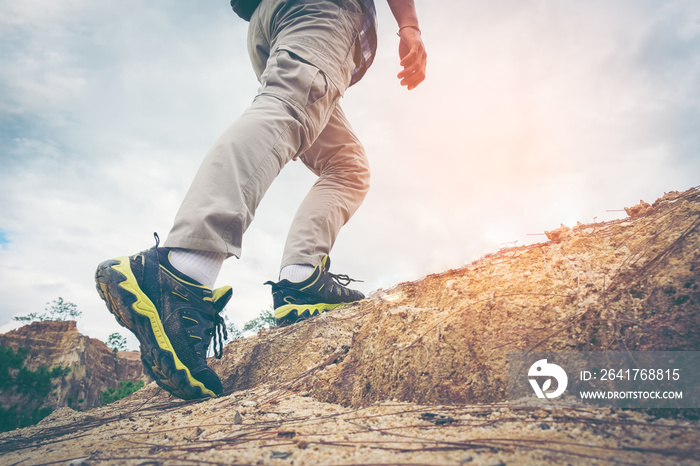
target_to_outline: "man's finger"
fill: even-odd
[[[402,78],[413,75],[415,73],[420,69],[417,65],[413,65],[412,67],[406,68],[399,72],[397,76],[398,78]]]
[[[399,72],[398,77],[401,78],[413,75],[417,73],[421,73],[424,74],[424,65],[420,62],[414,62],[409,66],[405,66],[403,70]]]
[[[400,60],[400,65],[405,67],[407,65],[415,61],[417,54],[417,49],[413,48],[409,50],[409,52]]]
[[[402,86],[407,86],[407,90],[411,90],[416,87],[424,80],[425,76],[425,75],[421,73],[417,73],[412,76],[408,78],[402,80],[401,83]]]

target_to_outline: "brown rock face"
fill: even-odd
[[[394,399],[406,402],[452,404],[501,402],[506,399],[508,351],[700,350],[700,191],[694,188],[684,193],[670,193],[626,220],[576,226],[546,243],[507,249],[487,256],[463,268],[429,276],[421,280],[374,293],[369,299],[293,326],[261,332],[258,336],[228,344],[223,359],[210,364],[222,377],[225,389],[241,390],[267,383],[313,395],[318,400],[362,407],[381,400]]]
[[[138,352],[120,352],[116,354],[100,340],[90,338],[79,333],[75,321],[47,321],[32,323],[7,333],[0,335],[0,345],[15,349],[24,348],[29,351],[25,363],[27,368],[34,370],[43,365],[51,368],[57,366],[67,367],[71,369],[65,376],[55,379],[52,392],[44,405],[52,407],[68,406],[83,409],[100,405],[100,394],[108,388],[117,387],[120,380],[141,380],[148,381],[144,373]],[[6,405],[8,401],[0,397],[0,403]]]

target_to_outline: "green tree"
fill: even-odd
[[[271,309],[262,310],[257,317],[246,322],[243,326],[242,333],[251,332],[249,331],[256,332],[263,328],[267,328],[275,325],[275,319]]]
[[[127,396],[137,391],[144,386],[144,382],[141,380],[135,381],[119,381],[119,387],[115,388],[110,388],[101,393],[101,404],[104,405],[114,402]]]
[[[235,340],[241,338],[243,338],[244,334],[250,334],[257,333],[260,329],[267,328],[276,325],[274,315],[271,309],[262,310],[257,317],[247,321],[240,327],[234,323],[229,321],[228,316],[224,314],[224,319],[226,324],[229,340]]]
[[[28,352],[26,348],[20,348],[16,351],[8,347],[0,346],[0,392],[4,392],[9,387],[13,386],[15,382],[13,379],[15,372],[19,370],[23,365],[24,361],[27,356]]]
[[[22,348],[15,350],[8,347],[0,346],[0,393],[10,393],[14,396],[22,395],[22,402],[8,408],[0,406],[0,431],[6,431],[35,424],[53,411],[51,407],[42,406],[49,395],[53,386],[53,379],[66,376],[71,368],[57,366],[51,369],[46,366],[41,366],[34,370],[28,369],[24,364],[29,352]]]
[[[64,301],[62,297],[59,298],[47,304],[43,313],[32,312],[24,316],[15,316],[13,320],[22,322],[43,321],[59,321],[72,320],[76,319],[82,315],[82,311],[79,311],[76,304],[68,301]]]
[[[117,332],[110,334],[106,342],[107,346],[111,348],[114,353],[116,353],[119,351],[125,351],[127,348],[127,340],[124,336]]]

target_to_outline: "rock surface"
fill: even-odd
[[[43,365],[50,368],[58,366],[71,368],[69,372],[64,376],[54,380],[54,389],[44,405],[51,407],[71,406],[82,410],[100,405],[100,394],[107,389],[117,387],[120,380],[140,380],[149,381],[143,370],[139,352],[114,352],[101,341],[79,333],[75,321],[45,321],[34,322],[0,336],[0,345],[15,349],[24,348],[29,352],[25,362],[27,368],[34,370]],[[0,394],[0,404],[6,407],[9,400],[5,399],[5,394]]]
[[[700,191],[693,189],[683,193],[669,193],[648,207],[633,209],[626,220],[572,227],[552,236],[551,242],[501,250],[464,267],[373,293],[367,300],[289,327],[263,330],[258,335],[228,344],[223,359],[210,363],[224,380],[225,396],[200,402],[184,402],[170,398],[153,384],[114,404],[79,414],[65,407],[38,425],[0,435],[0,450],[6,463],[36,464],[80,459],[91,464],[205,464],[582,464],[700,464],[698,410],[657,412],[573,406],[565,408],[515,409],[506,402],[507,355],[509,350],[700,350]]]
[[[226,390],[245,390],[266,382],[293,383],[296,391],[309,391],[316,399],[360,408],[388,398],[406,402],[452,404],[505,402],[507,383],[507,356],[509,351],[594,351],[598,350],[639,351],[700,351],[700,191],[693,189],[684,193],[669,193],[634,217],[620,221],[576,226],[546,243],[506,249],[485,257],[465,267],[375,292],[367,300],[289,327],[262,332],[256,337],[230,343],[223,358],[211,365],[222,376]]]

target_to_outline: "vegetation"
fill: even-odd
[[[228,322],[228,318],[224,317],[227,323],[226,326],[230,339],[234,340],[243,337],[245,333],[253,334],[264,328],[268,328],[275,325],[275,320],[274,315],[271,309],[262,310],[257,317],[245,322],[241,329],[233,323]]]
[[[114,353],[116,353],[119,351],[126,351],[127,347],[127,340],[124,336],[117,332],[113,332],[115,333],[110,334],[106,342],[107,346],[111,348]]]
[[[275,325],[275,320],[274,315],[270,309],[262,310],[257,317],[246,322],[243,327],[242,332],[245,333],[250,331],[254,332],[258,332],[260,329],[269,327]]]
[[[27,349],[21,348],[16,351],[11,348],[0,346],[0,394],[11,393],[23,401],[8,408],[0,406],[0,431],[6,431],[35,424],[52,412],[52,408],[43,405],[51,391],[54,379],[67,375],[71,368],[57,366],[51,369],[46,366],[41,366],[34,370],[28,369],[24,364],[28,354]]]
[[[13,320],[22,322],[43,321],[57,321],[74,320],[83,315],[82,312],[77,309],[77,305],[68,301],[64,301],[62,297],[59,298],[47,304],[47,306],[43,313],[32,312],[24,316],[15,316]]]
[[[144,382],[141,380],[135,382],[131,381],[119,381],[119,387],[115,388],[110,388],[102,392],[100,399],[102,405],[109,404],[126,397],[139,390],[144,386]]]

